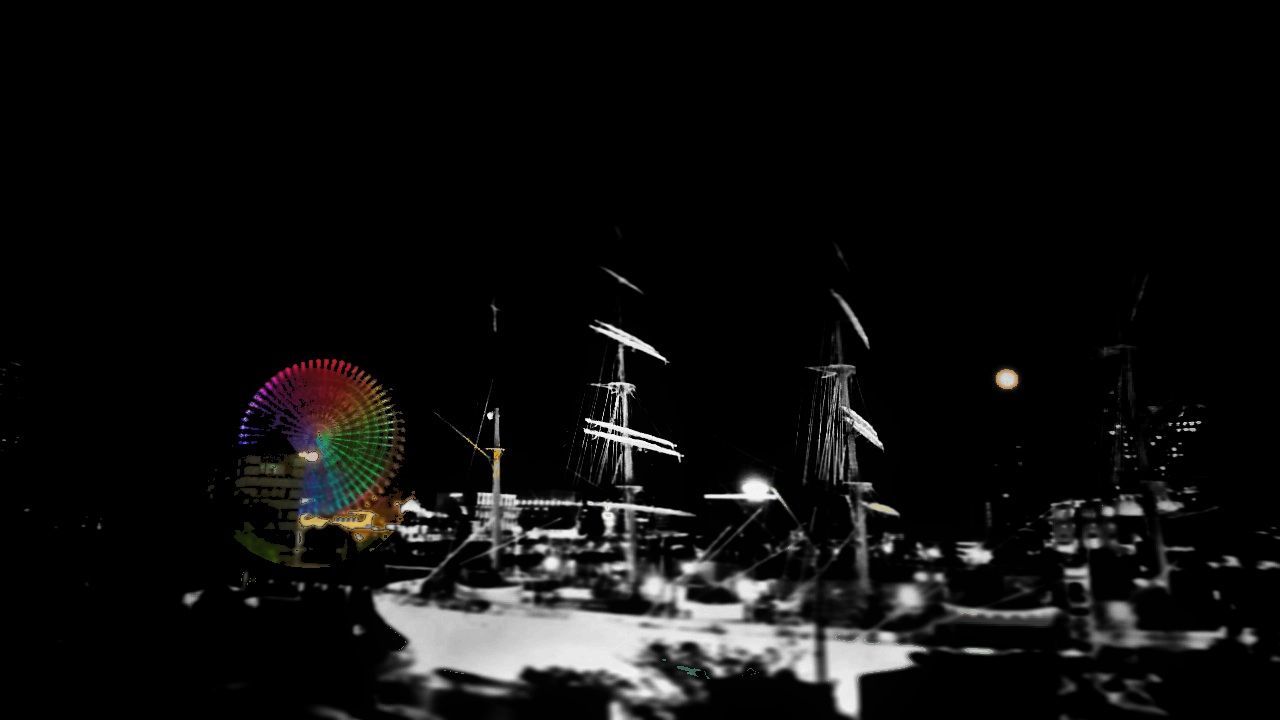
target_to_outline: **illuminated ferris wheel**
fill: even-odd
[[[403,462],[404,424],[387,391],[365,372],[347,362],[332,358],[298,363],[279,372],[256,391],[240,423],[239,444],[249,450],[274,437],[281,437],[306,461],[302,492],[309,514],[328,516],[351,509],[366,508],[383,492]]]

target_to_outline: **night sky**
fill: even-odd
[[[288,243],[229,240],[157,271],[91,279],[99,294],[30,326],[29,374],[39,385],[33,437],[40,447],[82,446],[91,474],[62,477],[84,497],[139,493],[133,458],[180,498],[202,491],[209,473],[232,457],[238,419],[254,390],[280,368],[311,357],[337,357],[356,363],[390,387],[406,418],[408,458],[401,480],[422,493],[488,488],[487,473],[462,440],[432,414],[437,411],[473,435],[491,382],[502,412],[505,486],[515,491],[558,488],[588,490],[568,469],[572,442],[590,389],[613,350],[586,327],[593,318],[617,323],[660,348],[671,365],[629,352],[628,377],[639,386],[633,426],[675,441],[687,455],[683,463],[644,457],[638,471],[654,502],[688,504],[704,492],[732,492],[747,473],[771,477],[784,492],[800,483],[795,433],[809,394],[807,365],[818,364],[839,314],[827,291],[835,287],[851,302],[871,338],[869,354],[845,327],[845,348],[858,368],[863,414],[876,426],[888,452],[861,447],[864,470],[885,501],[904,511],[908,525],[928,534],[970,533],[981,520],[979,495],[993,461],[1015,441],[1024,442],[1027,462],[1017,491],[1033,509],[1044,499],[1091,492],[1105,476],[1097,426],[1108,385],[1096,349],[1115,342],[1144,272],[1152,273],[1130,340],[1140,347],[1138,385],[1144,401],[1210,403],[1213,353],[1192,337],[1211,320],[1214,271],[1193,262],[1156,263],[1100,245],[1070,242],[1078,223],[1060,222],[1057,241],[1025,242],[1022,222],[976,226],[981,210],[952,207],[951,222],[970,227],[970,241],[948,241],[941,220],[863,231],[853,219],[788,208],[657,215],[630,222],[543,213],[493,221],[467,215],[425,219],[409,233],[372,224],[364,241],[346,214],[331,227],[312,216]],[[996,391],[992,376],[1002,365],[1017,368],[1023,383],[1013,395]],[[598,268],[603,263],[643,288],[643,297],[621,288]],[[490,299],[501,307],[499,339],[490,334]],[[308,231],[342,240],[312,247]],[[225,222],[213,221],[209,237],[230,231]],[[850,267],[845,271],[832,248],[838,242]]]
[[[1143,403],[1204,402],[1215,416],[1222,371],[1239,364],[1228,349],[1258,340],[1224,330],[1239,306],[1225,298],[1265,263],[1226,244],[1248,234],[1238,209],[1252,197],[1235,191],[1217,159],[1232,143],[1189,143],[1177,126],[1064,114],[1049,101],[1019,105],[1000,117],[968,115],[958,97],[946,116],[885,104],[862,134],[847,133],[837,112],[801,132],[741,124],[687,127],[676,145],[632,134],[601,145],[596,164],[567,166],[553,140],[465,143],[427,135],[407,149],[377,134],[339,153],[319,126],[266,126],[246,135],[228,116],[225,131],[172,140],[182,152],[156,152],[168,135],[156,134],[143,157],[111,143],[66,144],[33,169],[12,200],[34,219],[5,269],[8,355],[28,362],[31,466],[56,487],[39,496],[124,504],[163,490],[173,498],[199,497],[211,472],[231,457],[238,420],[254,390],[278,370],[307,358],[336,357],[357,364],[391,388],[408,424],[404,484],[425,493],[487,486],[482,467],[433,410],[474,434],[491,380],[502,414],[506,487],[583,489],[567,466],[590,382],[599,380],[610,346],[586,328],[592,319],[616,321],[663,351],[669,367],[631,352],[628,375],[639,387],[634,426],[678,442],[686,461],[645,460],[638,470],[654,502],[687,503],[704,492],[733,490],[748,472],[769,476],[785,491],[798,485],[797,424],[809,397],[807,366],[822,362],[824,344],[840,317],[829,288],[847,297],[872,339],[869,354],[845,333],[865,403],[857,409],[877,427],[888,452],[862,448],[865,475],[913,527],[932,533],[970,532],[981,517],[976,487],[1011,442],[1024,442],[1025,468],[1017,492],[1033,510],[1054,497],[1092,495],[1105,474],[1098,423],[1107,387],[1097,348],[1117,342],[1142,276],[1151,277],[1129,341],[1139,347],[1137,385]],[[1023,385],[1011,395],[996,392],[992,375],[1005,364],[1020,371]],[[1225,495],[1266,486],[1237,474],[1220,482]],[[612,267],[645,290],[643,298],[617,286],[598,266]],[[502,309],[496,345],[488,306],[494,297]]]

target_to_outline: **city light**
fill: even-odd
[[[314,462],[318,461],[319,455],[317,451],[310,451],[308,452],[299,452],[298,455],[303,458],[309,462]]]
[[[734,590],[740,600],[749,603],[753,603],[763,594],[762,583],[758,581],[747,578],[739,578],[734,585]]]
[[[1013,369],[1005,368],[998,371],[995,377],[995,381],[998,387],[1004,390],[1012,390],[1018,386],[1019,382],[1019,376]]]
[[[664,589],[665,591],[666,584],[661,576],[657,575],[649,575],[641,585],[641,592],[647,597],[651,599],[656,599],[662,596]]]
[[[993,559],[994,555],[990,549],[979,546],[968,549],[963,554],[963,558],[969,565],[984,565],[990,563]]]
[[[762,501],[770,499],[773,493],[771,485],[765,480],[758,478],[750,478],[742,482],[741,488],[743,495],[750,501]]]
[[[905,584],[898,587],[896,600],[899,607],[905,609],[913,609],[923,607],[925,598],[923,594],[918,586]],[[923,573],[917,573],[918,576]]]

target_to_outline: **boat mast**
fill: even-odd
[[[492,453],[492,497],[491,502],[492,512],[490,560],[494,571],[498,571],[500,567],[499,547],[502,539],[501,475],[500,464],[502,452],[500,437],[500,409],[496,407],[493,411],[493,447],[489,448]]]
[[[651,345],[617,327],[596,320],[591,327],[593,331],[605,336],[617,344],[617,381],[611,384],[610,391],[618,393],[618,425],[611,429],[622,434],[604,434],[588,428],[587,432],[621,444],[621,482],[617,484],[623,489],[626,506],[624,510],[626,538],[625,550],[627,569],[627,581],[631,596],[635,595],[638,587],[638,546],[635,504],[636,496],[642,487],[634,483],[633,447],[638,441],[636,435],[644,435],[629,431],[629,412],[628,397],[633,387],[626,381],[625,353],[628,348],[640,351],[666,364],[667,360]],[[654,442],[642,442],[641,447],[676,456],[673,444],[659,438],[643,436]],[[601,269],[619,285],[641,295],[645,294],[640,288],[613,270],[601,265]],[[619,298],[618,322],[621,322],[621,298]]]
[[[838,322],[833,336],[833,346],[828,357],[834,357],[835,363],[808,369],[820,372],[819,387],[828,381],[834,383],[826,400],[826,412],[836,414],[836,426],[844,426],[844,458],[832,458],[828,464],[826,451],[819,450],[821,472],[844,494],[850,505],[855,541],[855,561],[859,594],[863,602],[869,601],[871,590],[865,496],[871,489],[870,484],[861,482],[856,452],[856,437],[861,436],[883,449],[873,428],[852,409],[851,377],[856,373],[854,365],[845,363],[841,327]],[[815,671],[818,682],[827,683],[827,662],[822,574],[824,569],[820,564],[821,553],[818,544],[810,537],[814,567],[814,643]],[[869,342],[861,324],[844,298],[833,289],[831,294],[868,350]],[[818,418],[824,426],[830,421],[830,416]],[[843,257],[837,244],[836,251],[843,264]],[[806,451],[806,468],[809,455]]]
[[[869,557],[864,494],[870,490],[870,484],[861,482],[856,452],[856,433],[851,431],[847,444],[846,475],[844,481],[846,492],[851,492],[853,499],[853,518],[856,532],[855,563],[858,580],[858,588],[864,597],[868,597],[871,590],[869,567]],[[852,408],[850,388],[851,378],[855,371],[853,366],[849,364],[847,372],[840,372],[836,379],[838,386],[837,394],[838,398],[837,408]],[[841,329],[837,324],[835,337],[836,365],[844,365]]]
[[[843,414],[849,426],[846,454],[847,458],[843,482],[847,492],[852,495],[853,522],[856,535],[855,563],[858,576],[858,587],[863,597],[868,597],[871,590],[866,518],[865,494],[871,491],[871,484],[861,482],[856,453],[856,437],[862,435],[879,447],[879,442],[872,429],[852,411],[850,384],[854,370],[852,365],[845,365],[841,326],[837,321],[834,337],[834,352],[837,367],[847,367],[848,371],[837,371],[837,394],[836,411]],[[862,325],[847,302],[836,290],[832,289],[831,294],[866,349],[869,350],[869,340]],[[834,246],[838,257],[848,271],[838,244]]]
[[[496,573],[500,568],[500,558],[499,547],[501,543],[503,527],[500,462],[503,449],[500,438],[500,409],[495,407],[492,412],[493,426],[493,446],[488,448],[492,454],[491,530],[491,547],[489,551],[491,566]],[[492,331],[496,345],[497,341],[499,309],[494,298],[490,305],[492,316]]]
[[[622,461],[621,470],[623,482],[621,486],[624,491],[626,504],[625,515],[627,577],[629,589],[633,595],[638,586],[636,517],[634,507],[637,486],[633,484],[633,465],[632,446],[626,444],[622,445]],[[625,368],[625,347],[620,343],[617,348],[620,418],[622,427],[629,427],[629,412]]]

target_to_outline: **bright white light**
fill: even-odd
[[[916,608],[921,607],[924,603],[924,597],[918,586],[907,584],[899,586],[897,593],[897,602],[900,608]]]
[[[699,568],[699,563],[692,561],[689,561],[681,563],[680,567],[682,575],[691,575],[697,572]]]
[[[309,452],[299,452],[298,455],[303,458],[309,462],[315,462],[319,459],[319,455],[317,451],[311,451]]]
[[[665,584],[662,578],[657,575],[650,575],[642,584],[640,589],[643,595],[651,599],[655,599],[661,597],[665,588]]]
[[[1011,390],[1017,387],[1019,383],[1019,376],[1013,369],[1005,368],[998,371],[995,377],[995,381],[998,387],[1005,390]]]
[[[762,589],[757,581],[746,578],[739,578],[735,584],[735,591],[741,600],[748,603],[752,603],[756,601],[762,593]]]
[[[983,565],[989,563],[993,558],[993,553],[988,549],[984,547],[975,547],[965,552],[965,559],[969,564],[976,565]]]
[[[489,410],[486,414],[486,419],[489,420],[493,420],[494,418],[494,412]]]
[[[561,565],[561,561],[559,557],[553,555],[549,555],[543,560],[542,565],[543,569],[549,572],[554,573],[560,569]]]
[[[769,499],[773,495],[773,490],[770,484],[765,480],[758,478],[750,478],[742,482],[741,489],[743,494],[751,501],[761,501]]]

